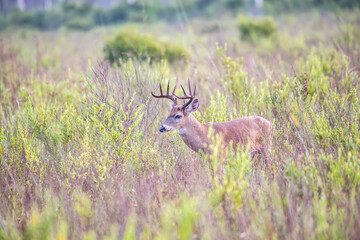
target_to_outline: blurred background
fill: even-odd
[[[352,9],[360,6],[360,1],[354,0],[122,0],[51,0],[1,0],[0,3],[0,30],[10,26],[27,26],[44,30],[57,29],[63,26],[86,30],[98,25],[105,25],[129,21],[140,22],[164,21],[173,22],[184,22],[194,18],[205,18],[209,19],[238,14],[239,13],[248,13],[256,15],[274,15],[295,12],[299,12],[319,10],[328,10],[335,11],[341,9]]]

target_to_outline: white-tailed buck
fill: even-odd
[[[271,151],[271,144],[273,133],[273,127],[272,123],[262,117],[256,116],[246,117],[240,118],[226,122],[221,122],[202,124],[191,114],[199,108],[199,103],[198,99],[194,99],[196,91],[196,85],[193,92],[191,91],[190,80],[189,83],[189,95],[187,95],[182,85],[181,86],[185,96],[179,96],[175,95],[176,85],[170,96],[169,91],[169,82],[167,86],[167,92],[164,96],[160,83],[160,94],[158,96],[151,92],[152,96],[156,98],[166,98],[172,101],[170,114],[160,128],[160,132],[165,132],[177,130],[185,143],[188,147],[197,152],[201,150],[205,153],[210,153],[211,138],[209,136],[209,129],[212,128],[215,134],[220,134],[223,146],[227,147],[231,142],[234,149],[240,146],[244,147],[250,142],[250,149],[251,153],[260,153],[264,158],[267,164],[271,163],[270,153]],[[177,99],[189,99],[186,103],[181,106],[177,105]]]

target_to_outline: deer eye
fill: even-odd
[[[183,117],[180,115],[176,115],[175,118],[177,120],[181,119]]]

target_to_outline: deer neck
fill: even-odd
[[[191,115],[186,118],[185,122],[181,128],[178,131],[182,139],[187,146],[193,150],[197,152],[200,150],[206,151],[206,144],[208,144],[208,140],[207,136],[208,132],[208,126],[201,123],[193,116]]]

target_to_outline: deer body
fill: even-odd
[[[225,122],[201,124],[194,116],[190,115],[183,125],[180,127],[178,131],[182,139],[187,146],[195,152],[199,152],[201,150],[205,153],[210,153],[209,145],[211,144],[211,139],[209,139],[209,129],[212,128],[215,135],[219,134],[221,137],[223,147],[228,147],[231,142],[234,149],[238,147],[245,147],[250,142],[250,152],[258,152],[264,155],[265,159],[270,159],[271,146],[271,140],[273,133],[273,126],[269,121],[261,117],[256,116],[239,118],[237,119]]]
[[[211,153],[210,148],[213,139],[209,136],[210,127],[212,129],[212,133],[221,136],[221,145],[225,148],[232,144],[232,148],[245,147],[250,141],[250,151],[253,153],[259,153],[263,155],[267,163],[271,163],[270,152],[271,154],[271,142],[273,134],[273,126],[271,122],[261,117],[257,116],[245,117],[225,122],[210,123],[204,124],[200,123],[191,113],[197,110],[199,105],[198,99],[194,99],[195,96],[196,86],[193,95],[189,84],[190,96],[186,94],[184,89],[181,85],[185,96],[179,97],[174,94],[175,87],[171,96],[169,93],[169,85],[168,83],[167,94],[163,95],[162,90],[160,85],[161,96],[157,96],[152,93],[153,97],[170,99],[175,103],[169,107],[171,107],[171,111],[168,117],[160,128],[160,132],[166,132],[174,130],[178,130],[181,137],[184,142],[188,147],[196,152],[202,151],[207,154]],[[175,97],[182,99],[191,99],[181,107],[178,106]]]

